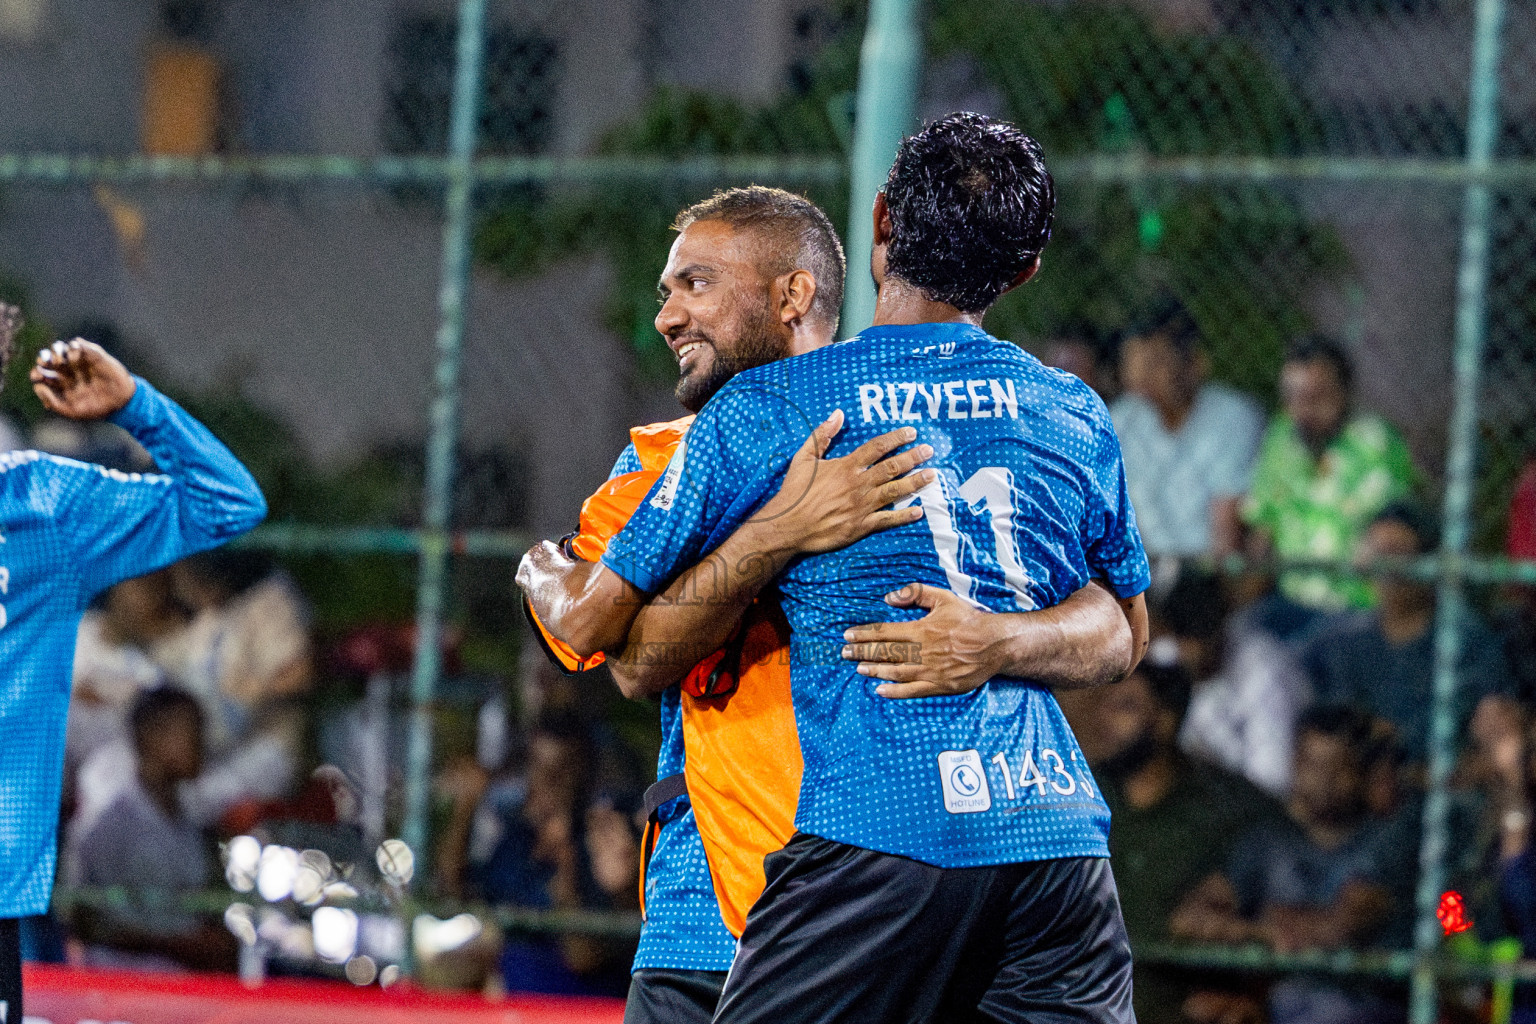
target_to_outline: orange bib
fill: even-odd
[[[722,917],[730,932],[740,937],[747,913],[765,888],[764,857],[785,846],[793,835],[803,764],[790,689],[789,626],[776,600],[760,599],[749,611],[741,626],[746,632],[741,651],[737,688],[723,697],[700,698],[687,686],[682,701],[686,776],[690,798],[705,849]]]
[[[763,859],[792,838],[803,766],[790,689],[789,626],[775,598],[756,600],[730,643],[695,666],[681,683],[686,779],[723,920],[731,932],[740,937],[747,913],[765,886]],[[570,552],[583,560],[597,561],[666,468],[694,417],[633,428],[629,433],[643,469],[611,478],[582,504],[579,529],[565,541]],[[569,672],[585,671],[604,662],[602,652],[585,660],[547,630],[528,607],[529,615],[548,653]]]
[[[578,529],[564,541],[569,552],[582,560],[594,562],[601,558],[610,540],[619,533],[663,472],[694,419],[691,414],[676,420],[631,428],[630,435],[642,469],[610,478],[582,504]],[[582,659],[564,642],[550,633],[525,600],[524,607],[547,654],[567,672],[584,672],[603,663],[604,656],[601,651],[589,659]]]

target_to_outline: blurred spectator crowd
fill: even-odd
[[[1048,346],[1046,360],[1080,375],[1106,397],[1123,445],[1128,487],[1154,568],[1152,648],[1138,672],[1115,687],[1060,695],[1113,810],[1112,858],[1133,941],[1257,944],[1281,951],[1411,946],[1434,669],[1436,589],[1415,575],[1339,569],[1434,552],[1440,539],[1425,484],[1399,432],[1355,402],[1355,369],[1342,346],[1322,336],[1296,338],[1283,362],[1273,416],[1252,397],[1214,381],[1195,317],[1165,297],[1112,346],[1072,337]],[[67,885],[199,889],[223,884],[217,843],[242,834],[331,847],[332,858],[363,860],[386,832],[404,751],[401,703],[389,684],[410,666],[409,629],[375,625],[318,643],[294,582],[260,555],[216,551],[114,588],[88,613],[79,634],[68,742],[62,879]],[[442,900],[556,911],[634,912],[639,862],[638,796],[650,780],[648,751],[605,716],[600,680],[560,678],[530,652],[515,692],[496,682],[471,692],[479,741],[438,770],[429,891]],[[1479,596],[1461,625],[1449,879],[1480,942],[1511,936],[1536,951],[1536,590],[1511,586]],[[1136,970],[1137,1013],[1142,1022],[1393,1022],[1407,1017],[1400,989],[1305,972],[1276,980],[1189,970],[1146,956]],[[445,948],[419,949],[425,979],[454,987],[623,994],[633,943],[584,937],[501,934],[488,919]],[[86,962],[166,968],[233,966],[236,946],[220,922],[180,912],[80,912],[40,934]],[[1536,460],[1518,480],[1508,518],[1507,554],[1536,561]],[[101,461],[128,459],[113,438],[36,438],[33,443]],[[1536,993],[1516,992],[1515,1020],[1536,1021]],[[0,447],[22,441],[0,422]]]
[[[1281,952],[1412,947],[1433,687],[1437,603],[1434,583],[1380,568],[1436,551],[1440,536],[1425,485],[1399,432],[1355,402],[1355,370],[1342,345],[1322,336],[1298,337],[1287,350],[1279,380],[1279,410],[1267,420],[1257,401],[1210,379],[1196,320],[1175,301],[1166,298],[1127,331],[1116,352],[1079,338],[1056,342],[1046,360],[1084,375],[1107,398],[1123,446],[1128,488],[1154,569],[1151,649],[1133,677],[1109,689],[1059,695],[1112,807],[1111,852],[1132,941],[1256,944]],[[1477,598],[1461,623],[1448,883],[1476,942],[1514,936],[1536,954],[1536,862],[1530,850],[1536,756],[1536,590],[1511,586]],[[1173,967],[1149,955],[1138,964],[1135,989],[1139,1021],[1207,1024],[1402,1021],[1408,1015],[1403,990],[1357,978],[1301,973],[1277,980]],[[1536,559],[1536,462],[1520,478],[1509,514],[1507,554]],[[1536,1020],[1536,993],[1516,991],[1513,1020]],[[1470,1020],[1487,1020],[1488,1005],[1460,1006]],[[1377,563],[1371,574],[1336,568]]]

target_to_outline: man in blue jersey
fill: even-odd
[[[967,693],[913,701],[892,701],[842,657],[846,634],[865,623],[907,619],[886,597],[911,580],[996,613],[1048,608],[1097,576],[1125,600],[1144,592],[1149,574],[1125,488],[1119,446],[1102,403],[1086,386],[981,331],[981,317],[1003,292],[1026,282],[1038,269],[1054,209],[1054,189],[1035,143],[1013,127],[972,114],[940,120],[905,142],[876,207],[872,270],[879,289],[875,326],[849,341],[741,373],[701,412],[678,459],[605,553],[604,564],[642,594],[654,594],[772,504],[810,428],[842,410],[847,422],[830,449],[836,455],[904,422],[933,450],[938,479],[914,496],[923,519],[873,535],[842,551],[789,560],[777,583],[796,643],[791,682],[805,765],[793,842],[767,860],[767,887],[749,916],[716,1021],[1131,1020],[1129,954],[1107,857],[1108,812],[1053,696],[1036,683],[1000,676]],[[922,680],[922,665],[869,666],[867,674],[907,683]],[[876,632],[899,638],[925,620]]]
[[[692,335],[672,341],[681,370],[675,396],[688,413],[697,413],[725,382],[743,369],[830,343],[835,335],[845,267],[841,244],[825,213],[804,198],[781,190],[755,186],[725,191],[688,209],[682,217],[731,240],[711,250],[710,266],[685,263],[683,277],[697,280],[734,273],[741,276],[718,290],[712,316],[701,317]],[[650,820],[643,877],[644,919],[625,1016],[627,1024],[702,1024],[712,1018],[737,942],[723,922],[693,809],[682,784],[685,757],[680,687],[671,684],[710,650],[683,655],[660,692],[662,734],[657,783],[646,794]],[[579,531],[547,549],[570,571],[593,567],[603,545],[663,471],[691,417],[636,428],[603,487],[584,503]],[[884,497],[858,505],[861,515],[837,517],[830,508],[815,530],[822,538],[853,518],[861,522],[891,501]],[[576,659],[552,646],[549,653],[566,669],[587,667],[595,651]],[[542,636],[547,607],[536,601],[534,623]],[[916,459],[907,457],[892,464],[892,476],[908,470]],[[902,446],[893,437],[882,451]],[[624,666],[613,665],[621,681]]]
[[[1040,680],[1068,683],[1100,681],[1124,671],[1130,648],[1130,630],[1125,630],[1123,621],[1117,623],[1126,634],[1126,653],[1120,655],[1120,666],[1104,670],[1102,655],[1087,642],[1091,637],[1107,635],[1081,629],[1069,618],[1051,615],[1056,609],[1004,615],[972,616],[976,603],[968,596],[965,602],[935,587],[920,587],[900,598],[894,598],[892,604],[919,604],[935,613],[908,626],[931,645],[924,652],[939,651],[947,657],[942,665],[926,657],[920,671],[914,666],[870,667],[871,674],[889,674],[903,681],[896,683],[892,696],[918,695],[923,692],[959,692],[975,688],[994,672],[983,672],[979,679],[967,680],[977,666],[995,663],[998,671],[1005,669]],[[830,422],[800,451],[779,491],[778,507],[765,509],[742,526],[725,543],[716,548],[708,564],[710,592],[719,597],[743,580],[740,590],[733,590],[721,604],[734,604],[739,613],[741,593],[746,593],[746,602],[763,582],[763,565],[769,565],[768,576],[786,561],[780,554],[791,553],[794,532],[787,524],[811,504],[808,488],[823,489],[828,478],[850,468],[846,465],[827,471],[844,458],[831,463],[814,461],[836,432],[836,422]],[[663,284],[666,301],[657,322],[675,349],[694,349],[698,335],[710,326],[711,300],[697,298],[694,293],[729,292],[728,283],[717,270],[721,260],[699,241],[695,228],[686,225],[687,215],[679,219],[684,235],[677,241]],[[619,639],[623,640],[623,628],[634,621],[634,607],[607,599],[591,600],[593,594],[622,598],[633,597],[632,593],[613,590],[614,574],[600,570],[583,574],[575,587],[561,575],[582,572],[568,561],[560,566],[558,553],[550,546],[533,551],[525,562],[520,579],[536,588],[541,584],[540,576],[550,576],[564,591],[553,600],[555,604],[568,603],[574,605],[574,619],[597,617],[621,622]],[[1019,614],[1031,619],[1049,620],[1056,646],[1036,642],[1012,648],[1002,642],[991,646],[997,649],[959,651],[960,644],[947,643],[962,627],[969,628],[974,617],[997,620],[990,628],[996,631],[1004,622],[1019,635],[1027,635],[1029,630],[1019,628]],[[692,641],[699,651],[711,650],[721,637],[707,632],[717,624],[708,621],[711,616],[726,619],[726,631],[734,618],[720,615],[720,609],[707,600],[679,601],[655,601],[640,613],[642,619],[653,612],[664,617],[691,617],[702,632],[671,634]],[[613,645],[613,638],[593,639],[603,635],[604,623],[579,622],[558,623],[559,613],[548,614],[553,629],[560,634],[564,625],[572,627],[563,637],[591,650]],[[633,678],[658,664],[654,659],[639,663],[625,658],[615,667],[616,674],[630,677],[629,689],[642,691],[652,685],[651,679],[637,685]],[[1052,667],[1049,661],[1064,661],[1074,642],[1081,645],[1076,673],[1072,668]],[[739,558],[725,553],[731,543],[751,533],[754,525],[760,528],[756,538],[735,549],[741,555],[760,557]],[[798,430],[784,431],[792,453],[795,440],[806,435],[809,420],[803,420]],[[689,570],[671,588],[694,594],[705,593],[704,588],[689,589],[683,582],[699,570]],[[677,666],[663,667],[649,675],[668,681],[678,676]],[[821,1019],[822,1009],[801,1008],[807,1019]],[[657,496],[667,493],[666,479],[648,503],[655,508]],[[682,477],[687,478],[689,455],[681,456]],[[932,679],[941,679],[946,689],[934,691]],[[806,994],[797,990],[794,1002],[804,1002]],[[1007,636],[1007,629],[991,633],[994,639]],[[755,918],[749,918],[747,939],[751,937]],[[1031,786],[1039,769],[1029,768]],[[1085,768],[1081,768],[1084,787],[1089,786]],[[875,1011],[870,1019],[885,1019],[880,1011]],[[776,469],[782,477],[785,464],[781,461]],[[1118,609],[1110,602],[1110,611],[1118,615]],[[776,533],[777,546],[767,534]],[[1016,601],[1015,608],[1026,607],[1023,601]],[[967,639],[987,634],[969,633]],[[903,675],[910,669],[916,675]],[[792,358],[786,365],[800,361]],[[763,422],[765,432],[771,425]]]
[[[45,912],[52,887],[70,675],[77,625],[92,597],[123,579],[144,574],[247,532],[263,519],[267,507],[256,482],[231,453],[198,422],[98,346],[78,339],[43,350],[29,376],[36,394],[49,412],[77,420],[108,419],[129,431],[155,459],[159,473],[128,474],[28,450],[0,454],[0,748],[0,1022],[22,1020],[18,918]],[[17,311],[0,305],[0,381],[20,325]]]

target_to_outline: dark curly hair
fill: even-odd
[[[929,298],[971,313],[984,312],[1040,256],[1050,237],[1055,204],[1054,185],[1037,142],[1011,124],[969,112],[952,114],[932,123],[903,143],[883,189],[893,228],[886,255],[888,273],[921,289]]]
[[[3,386],[4,374],[15,351],[18,337],[24,324],[21,310],[17,307],[0,301],[0,386]]]

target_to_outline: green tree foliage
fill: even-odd
[[[1309,222],[1291,198],[1274,189],[1077,185],[1067,176],[1060,181],[1057,227],[1040,274],[1030,286],[1006,297],[988,318],[992,332],[1020,340],[1046,338],[1087,327],[1100,336],[1121,329],[1153,291],[1166,287],[1180,295],[1196,317],[1210,346],[1215,375],[1259,395],[1270,397],[1286,339],[1309,327],[1301,297],[1320,276],[1345,270],[1348,258],[1333,231]],[[1094,154],[1277,156],[1299,152],[1314,143],[1320,130],[1307,107],[1258,52],[1236,37],[1162,34],[1141,14],[1128,8],[1088,4],[1048,5],[1019,0],[935,0],[929,43],[933,57],[968,57],[998,92],[1008,116],[1038,138],[1051,161]]]
[[[631,338],[643,371],[662,377],[675,373],[675,365],[652,324],[656,311],[655,286],[672,237],[669,227],[679,209],[710,194],[710,185],[659,186],[638,183],[517,194],[495,205],[482,219],[475,239],[477,259],[514,277],[534,273],[571,256],[601,254],[612,264],[616,278],[605,317],[611,329]],[[672,158],[738,155],[842,155],[846,143],[850,103],[857,77],[857,39],[850,36],[824,48],[809,73],[807,89],[786,93],[767,105],[751,106],[714,94],[667,88],[657,89],[633,120],[616,126],[600,144],[600,154]],[[839,224],[846,221],[846,186],[840,185],[805,190]]]
[[[969,59],[1001,100],[1003,112],[1040,139],[1050,161],[1096,153],[1172,155],[1283,155],[1304,150],[1319,137],[1315,119],[1287,83],[1247,44],[1231,37],[1166,34],[1131,9],[1091,4],[1046,4],[1024,0],[933,0],[928,27],[929,60]],[[1339,272],[1348,262],[1333,232],[1308,222],[1294,201],[1273,189],[1089,186],[1062,176],[1057,231],[1037,281],[1004,299],[987,320],[992,332],[1028,343],[1083,329],[1103,336],[1121,328],[1153,290],[1169,286],[1189,304],[1208,338],[1217,375],[1262,396],[1270,395],[1285,337],[1308,327],[1301,297],[1321,274]],[[665,374],[672,366],[652,327],[655,280],[671,237],[667,227],[676,210],[706,190],[635,185],[526,194],[496,206],[484,219],[477,238],[478,258],[512,275],[528,274],[574,254],[602,254],[616,269],[608,323],[633,339],[643,366]],[[860,40],[852,30],[826,44],[797,90],[757,107],[705,93],[660,88],[633,119],[613,129],[602,152],[675,158],[732,154],[839,155],[845,152]],[[848,223],[846,186],[809,190],[840,226]],[[845,21],[856,29],[863,23],[861,5],[845,4]]]

